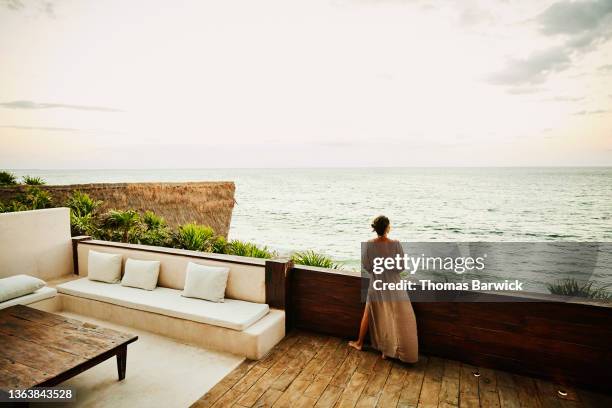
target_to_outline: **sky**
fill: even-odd
[[[206,1],[110,0],[94,2],[64,0],[0,0],[0,168],[168,168],[453,166],[612,166],[612,0],[569,1],[391,0],[240,0]]]

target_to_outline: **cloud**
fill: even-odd
[[[63,104],[53,103],[39,103],[31,101],[22,100],[18,101],[15,101],[0,103],[0,107],[12,109],[29,109],[33,110],[40,109],[47,109],[58,108],[78,110],[92,111],[109,112],[122,112],[121,110],[113,108],[96,106],[78,105]]]
[[[47,132],[78,132],[82,134],[105,134],[109,135],[113,134],[117,135],[121,134],[125,134],[125,132],[121,130],[97,129],[86,129],[78,128],[58,127],[34,126],[9,125],[0,125],[0,129],[27,130],[40,131]]]
[[[612,1],[608,0],[574,1],[568,1],[566,0],[553,4],[538,16],[537,20],[540,24],[540,31],[546,35],[567,34],[582,34],[592,32],[598,30],[606,18],[612,11]]]
[[[53,2],[49,0],[29,0],[31,1],[23,0],[0,0],[0,6],[4,6],[10,10],[17,11],[25,9],[31,6],[38,11],[43,13],[50,17],[55,17],[55,6]]]
[[[25,5],[23,1],[19,0],[0,0],[0,5],[12,10],[19,10],[25,7]]]
[[[572,59],[592,50],[612,37],[612,0],[593,0],[575,2],[565,1],[557,2],[545,10],[531,21],[536,23],[541,34],[546,37],[558,37],[562,39],[561,44],[547,49],[537,51],[522,59],[510,59],[504,69],[491,75],[487,79],[489,83],[500,85],[515,86],[532,85],[544,82],[550,74],[564,71],[572,66]]]
[[[598,69],[598,70],[603,71],[612,71],[612,64],[608,64],[606,65],[600,66]]]
[[[605,114],[610,112],[610,110],[606,110],[600,109],[598,110],[589,110],[591,111],[584,110],[573,113],[573,115],[583,116],[584,115],[596,115]]]
[[[549,98],[543,99],[543,101],[565,102],[577,102],[585,99],[585,97],[584,96],[580,97],[564,96],[557,96]]]
[[[0,128],[3,128],[19,130],[32,130],[41,131],[64,132],[75,132],[79,131],[79,129],[73,128],[51,127],[41,127],[27,126],[5,125],[0,125]]]
[[[561,71],[570,66],[571,60],[564,47],[555,48],[536,52],[523,59],[512,59],[508,61],[506,68],[492,75],[488,78],[490,83],[504,85],[532,85],[544,82],[548,74]]]
[[[509,94],[516,95],[520,95],[533,94],[545,91],[547,89],[538,87],[530,86],[516,86],[512,88],[511,88],[507,91]]]

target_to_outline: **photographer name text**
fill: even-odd
[[[483,282],[479,280],[472,280],[469,282],[436,282],[429,280],[420,280],[416,281],[402,280],[398,282],[386,282],[378,279],[373,281],[373,289],[380,291],[392,291],[396,290],[401,291],[427,290],[446,291],[466,290],[481,291],[523,291],[523,282],[516,280],[505,280],[502,282]]]

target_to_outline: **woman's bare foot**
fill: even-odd
[[[348,345],[360,351],[362,350],[362,346],[364,346],[358,341],[349,341]]]

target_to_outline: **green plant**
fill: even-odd
[[[141,216],[142,225],[137,237],[138,242],[142,244],[156,246],[171,246],[171,232],[166,223],[165,219],[162,217],[157,215],[151,211],[147,211]]]
[[[210,252],[223,254],[227,253],[229,244],[225,238],[221,236],[218,236],[213,239],[210,242],[209,248]]]
[[[23,193],[18,196],[16,202],[22,204],[28,210],[32,210],[48,208],[52,207],[52,198],[50,194],[46,191],[39,188],[35,186],[28,186]],[[17,204],[17,208],[20,208],[19,204]]]
[[[0,171],[0,185],[17,185],[17,179],[14,174],[4,171]]]
[[[334,269],[341,269],[342,265],[333,261],[332,259],[325,255],[315,252],[311,250],[300,252],[296,252],[291,256],[292,261],[296,264],[311,266]]]
[[[155,229],[162,228],[166,226],[166,222],[164,218],[155,214],[154,212],[150,211],[146,211],[142,216],[142,221],[145,226],[150,230]]]
[[[13,200],[7,205],[9,206],[5,206],[5,212],[11,212],[26,211],[31,210],[25,204],[17,200]]]
[[[75,190],[68,198],[66,202],[66,206],[70,208],[76,215],[82,216],[90,214],[94,215],[103,202],[99,200],[94,200],[87,194],[77,190]]]
[[[172,238],[171,232],[167,229],[163,229],[158,229],[141,231],[135,238],[140,244],[147,245],[165,247],[171,247],[172,242]]]
[[[239,256],[262,258],[268,259],[272,258],[276,255],[275,252],[269,250],[266,246],[260,247],[253,243],[236,240],[232,240],[228,245],[226,252],[228,254]]]
[[[131,238],[134,238],[135,233],[140,224],[140,215],[134,210],[111,210],[105,214],[103,224],[104,227],[111,230],[107,236],[111,238],[116,238],[116,232],[120,233],[120,241],[126,243],[131,242]],[[112,231],[113,228],[116,231]]]
[[[71,233],[73,236],[78,235],[90,235],[99,238],[99,221],[97,217],[97,210],[103,202],[101,201],[92,199],[88,194],[75,190],[68,198],[65,205],[70,209]]]
[[[599,300],[612,300],[612,294],[607,290],[610,285],[606,285],[598,287],[593,287],[594,283],[593,281],[580,281],[570,278],[568,279],[559,280],[552,284],[547,285],[548,289],[552,294],[577,297],[581,297]]]
[[[173,237],[174,246],[178,248],[200,251],[204,251],[208,250],[209,241],[214,237],[214,230],[210,227],[196,224],[196,222],[180,225]]]
[[[26,175],[27,176],[23,176],[22,181],[23,179],[23,184],[30,185],[45,185],[46,183],[41,177],[37,177]]]
[[[84,235],[88,235],[97,238],[101,238],[100,234],[99,227],[98,219],[92,214],[88,214],[80,216],[75,214],[76,213],[70,212],[71,234],[73,236]]]

